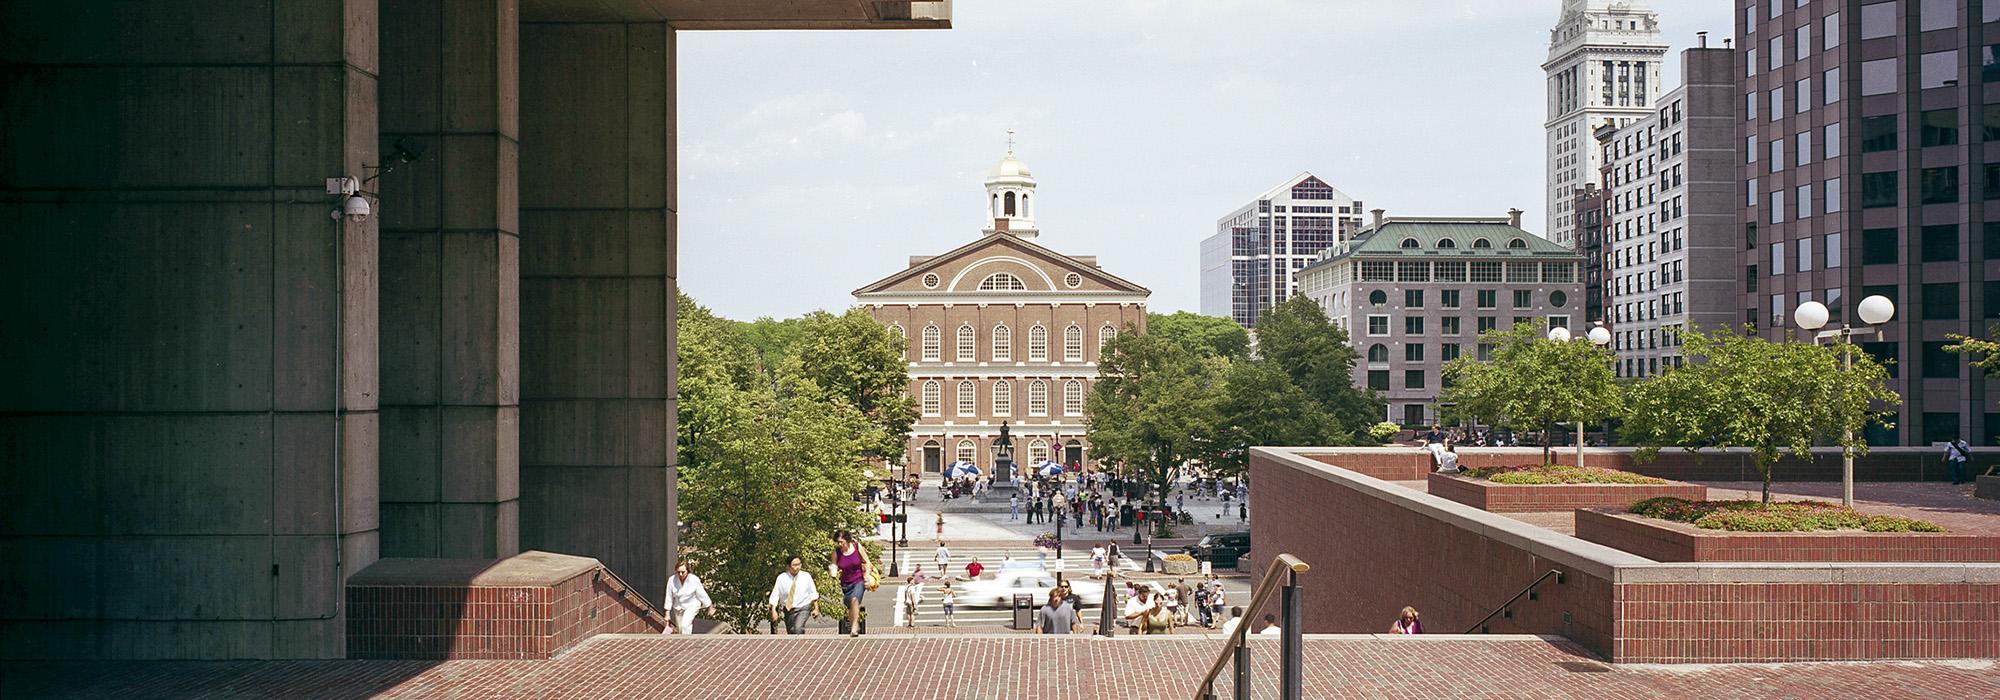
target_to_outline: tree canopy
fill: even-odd
[[[1353,372],[1359,356],[1351,346],[1347,332],[1332,323],[1318,304],[1304,295],[1296,295],[1265,312],[1256,325],[1256,355],[1284,372],[1296,386],[1315,402],[1330,421],[1324,444],[1350,444],[1367,439],[1369,428],[1383,419],[1386,403],[1380,395],[1355,383]]]
[[[1212,434],[1218,422],[1215,406],[1218,402],[1217,369],[1228,362],[1220,357],[1205,360],[1165,335],[1119,333],[1100,353],[1099,378],[1085,402],[1091,457],[1124,465],[1164,493],[1176,468],[1200,454],[1204,437]]]
[[[1518,323],[1506,331],[1492,330],[1480,335],[1480,344],[1491,347],[1490,361],[1481,361],[1475,356],[1462,356],[1446,364],[1444,371],[1445,386],[1440,401],[1456,404],[1459,412],[1517,428],[1548,429],[1553,423],[1574,421],[1593,422],[1619,415],[1624,401],[1615,380],[1613,354],[1581,337],[1558,343],[1545,338],[1546,327],[1539,323]],[[1551,440],[1543,439],[1543,464],[1551,463]]]
[[[1747,447],[1764,479],[1762,502],[1770,504],[1771,468],[1784,453],[1808,460],[1814,443],[1832,443],[1865,455],[1867,445],[1860,435],[1869,422],[1886,422],[1893,412],[1878,412],[1872,407],[1897,405],[1901,398],[1886,388],[1887,370],[1869,355],[1848,345],[1822,346],[1805,342],[1775,342],[1749,334],[1688,332],[1684,335],[1687,364],[1632,387],[1622,434],[1642,445],[1642,459],[1672,445],[1693,452],[1705,448]],[[1851,353],[1852,369],[1842,369],[1842,353]]]
[[[1989,378],[2000,378],[2000,325],[1988,328],[1988,337],[1984,339],[1955,334],[1948,334],[1948,338],[1957,342],[1945,346],[1945,350],[1952,352],[1980,356],[1968,361],[1971,366],[1980,370]]]
[[[1250,341],[1248,331],[1229,318],[1210,316],[1183,311],[1167,315],[1148,313],[1147,318],[1147,332],[1173,341],[1197,356],[1239,359],[1248,357]]]

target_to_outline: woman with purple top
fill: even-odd
[[[1423,634],[1418,612],[1412,607],[1406,607],[1402,609],[1398,620],[1390,627],[1389,634]]]
[[[847,626],[851,637],[859,636],[859,619],[861,603],[873,573],[873,565],[860,543],[849,533],[842,531],[834,535],[835,548],[833,563],[843,594],[843,601],[847,609]]]

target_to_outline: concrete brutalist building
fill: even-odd
[[[1300,292],[1319,303],[1334,323],[1346,330],[1360,357],[1355,368],[1355,384],[1370,388],[1387,398],[1387,420],[1410,426],[1436,423],[1443,365],[1469,351],[1484,360],[1491,349],[1478,343],[1478,333],[1534,322],[1581,332],[1584,328],[1580,254],[1520,228],[1520,210],[1498,218],[1462,217],[1386,218],[1378,208],[1372,225],[1351,240],[1324,251],[1319,260],[1298,273]]]
[[[379,557],[498,558],[533,549],[594,557],[658,601],[675,551],[675,35],[683,30],[948,28],[950,2],[822,0],[343,0],[155,2],[24,0],[0,4],[0,278],[5,280],[0,357],[0,658],[322,658],[343,656],[344,582]]]

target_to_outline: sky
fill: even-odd
[[[1503,215],[1512,206],[1525,210],[1524,228],[1543,233],[1544,62],[1561,0],[957,0],[951,30],[784,32],[682,32],[678,35],[679,283],[696,300],[729,318],[784,317],[853,305],[852,290],[905,268],[909,255],[943,253],[981,235],[985,173],[1006,151],[1007,128],[1016,130],[1015,153],[1037,177],[1038,243],[1068,255],[1097,255],[1103,269],[1151,289],[1150,311],[1198,310],[1198,247],[1219,218],[1304,170],[1389,215]],[[1679,52],[1708,30],[1715,46],[1731,33],[1731,0],[1653,0],[1670,47],[1665,86],[1679,85]]]

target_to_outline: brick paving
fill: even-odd
[[[1218,647],[1215,640],[1000,636],[835,638],[830,636],[677,638],[648,635],[605,635],[550,661],[11,662],[0,665],[0,696],[47,698],[795,698],[1187,698]],[[1947,698],[2000,697],[2000,669],[1991,661],[1844,663],[1685,666],[1608,666],[1567,640],[1524,637],[1428,637],[1337,636],[1307,638],[1305,696],[1311,698]],[[1276,640],[1253,640],[1255,698],[1277,697]],[[1217,689],[1220,697],[1230,697],[1226,679]]]

